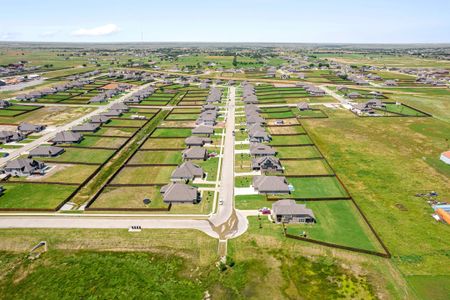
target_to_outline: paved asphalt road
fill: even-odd
[[[125,229],[137,224],[144,229],[149,228],[197,229],[215,238],[231,238],[239,236],[247,230],[248,224],[244,213],[242,214],[234,208],[234,137],[233,132],[235,128],[235,99],[236,87],[230,87],[227,105],[227,120],[223,153],[222,172],[220,188],[220,197],[223,201],[223,205],[219,205],[216,213],[211,215],[210,220],[200,219],[194,216],[160,216],[140,215],[126,216],[122,214],[111,214],[107,215],[95,214],[83,215],[61,214],[31,214],[12,215],[2,214],[0,218],[0,228],[121,228]],[[92,116],[105,111],[113,104],[124,100],[133,92],[146,87],[142,86],[131,91],[124,96],[120,98],[69,124],[60,127],[55,131],[46,135],[11,155],[9,159],[31,149],[52,138],[57,132],[66,130]]]

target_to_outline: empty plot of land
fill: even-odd
[[[167,184],[170,180],[170,176],[172,172],[175,168],[174,166],[142,166],[138,167],[124,167],[116,176],[113,180],[111,184],[145,184]]]
[[[71,148],[66,148],[63,154],[56,157],[43,158],[42,161],[57,162],[63,162],[84,163],[95,163],[100,164],[106,161],[114,152],[114,150],[93,149]]]
[[[4,208],[13,209],[54,209],[72,193],[76,188],[76,186],[72,186],[52,184],[17,183],[3,183],[2,185],[5,189],[4,193],[0,198],[0,209]]]
[[[182,159],[180,151],[138,151],[131,159],[128,164],[179,164]]]

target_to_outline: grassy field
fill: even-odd
[[[71,148],[66,148],[63,154],[55,157],[44,158],[40,160],[47,161],[58,161],[80,163],[96,163],[100,164],[104,162],[113,154],[114,150],[87,149]]]
[[[293,235],[298,235],[306,232],[307,237],[313,239],[336,244],[368,250],[383,252],[381,247],[359,214],[351,201],[332,201],[306,202],[306,207],[312,209],[318,223],[312,224],[293,224],[287,225],[287,232]]]
[[[307,120],[303,124],[321,149],[348,189],[394,256],[395,263],[405,275],[450,275],[446,267],[449,263],[447,241],[450,235],[450,227],[435,222],[431,217],[432,210],[425,200],[415,197],[417,193],[436,191],[440,194],[440,199],[447,199],[450,194],[449,178],[450,172],[448,166],[438,160],[441,152],[448,149],[447,139],[449,138],[450,127],[448,123],[431,118],[412,119],[400,118],[356,118],[337,111],[335,116],[326,120]]]
[[[117,176],[113,179],[112,183],[117,184],[167,184],[170,180],[170,176],[175,167],[169,166],[148,166],[144,167],[127,167],[121,170]]]
[[[181,163],[182,159],[180,151],[138,151],[131,159],[128,164],[177,164]]]
[[[5,189],[4,195],[0,196],[0,208],[29,208],[50,209],[54,209],[72,193],[76,188],[76,186],[70,186],[50,184],[15,183],[4,183],[2,184]]]

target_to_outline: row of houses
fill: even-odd
[[[87,132],[91,133],[100,129],[102,124],[104,124],[110,121],[109,117],[103,114],[94,116],[87,122],[73,127],[67,131],[58,132],[51,141],[53,145],[41,145],[31,150],[28,154],[28,158],[19,158],[8,162],[5,166],[2,171],[3,174],[14,176],[20,176],[43,175],[49,167],[46,164],[35,159],[41,157],[55,157],[64,153],[64,148],[57,145],[62,144],[74,144],[79,143],[84,139],[82,134]],[[19,125],[17,135],[22,135],[43,130],[46,126],[23,123]],[[112,110],[116,110],[121,113],[129,109],[128,107],[122,103],[117,103],[111,107]],[[8,134],[4,132],[0,132],[0,139],[7,136]],[[15,134],[8,139],[16,139]]]
[[[62,84],[57,85],[52,87],[37,91],[33,91],[29,93],[25,94],[20,94],[16,96],[16,99],[20,101],[27,101],[34,102],[38,99],[45,96],[55,94],[59,92],[64,92],[70,89],[74,88],[78,88],[84,86],[84,85],[93,83],[94,81],[90,79],[83,79],[85,80],[81,80],[73,81],[68,83]]]
[[[155,88],[151,86],[149,86],[134,93],[128,98],[125,101],[125,103],[130,104],[139,104],[141,101],[150,96],[155,92]]]
[[[98,70],[93,70],[93,71],[77,74],[71,75],[66,77],[67,80],[78,80],[80,79],[92,77],[100,74],[100,71]]]
[[[100,103],[105,102],[109,99],[119,94],[132,87],[132,85],[125,83],[111,83],[99,88],[104,91],[103,92],[93,97],[89,100],[89,103]]]
[[[4,143],[2,144],[13,142],[17,142],[22,140],[25,139],[28,134],[35,133],[39,132],[45,129],[47,127],[44,125],[36,125],[24,122],[18,125],[17,130],[18,131],[12,131],[6,130],[0,131],[0,143]]]
[[[198,121],[205,117],[200,117],[197,120],[197,126],[191,130],[192,136],[185,138],[186,149],[182,151],[182,155],[183,163],[174,170],[171,175],[171,182],[160,189],[160,192],[163,197],[163,201],[168,204],[179,203],[190,203],[194,204],[200,201],[200,194],[197,188],[187,184],[197,178],[205,178],[205,171],[198,165],[193,163],[192,161],[209,159],[209,155],[207,150],[204,146],[213,142],[210,137],[214,132],[214,125],[210,125],[210,121],[202,122]],[[217,116],[219,109],[216,105],[209,103],[211,104],[205,104],[202,108],[202,114],[213,112],[215,116],[213,124]],[[220,102],[220,99],[216,99],[216,102]],[[213,92],[209,95],[216,93],[217,92]]]
[[[297,86],[295,87],[300,87],[304,89],[305,89],[305,91],[309,93],[310,96],[323,96],[325,95],[325,91],[320,88],[313,85],[301,82],[297,82],[295,85]]]
[[[280,161],[276,156],[276,150],[263,142],[270,142],[271,136],[266,131],[264,127],[266,123],[264,118],[260,114],[261,110],[254,104],[245,104],[244,109],[247,121],[247,130],[250,143],[250,154],[252,157],[252,170],[259,171],[263,174],[267,172],[274,173],[283,173],[283,168]],[[275,202],[272,207],[272,218],[277,223],[313,223],[317,221],[312,210],[307,208],[304,204],[297,204],[294,200],[284,199]],[[259,194],[289,194],[291,189],[285,177],[283,176],[275,176],[257,175],[252,178],[252,186]]]

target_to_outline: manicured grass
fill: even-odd
[[[153,133],[151,137],[187,137],[191,135],[191,129],[185,128],[157,128]]]
[[[79,147],[101,147],[114,148],[118,148],[123,144],[126,142],[127,138],[114,138],[104,137],[88,136],[84,136],[81,142],[76,144],[70,144],[70,146]]]
[[[163,203],[161,194],[159,193],[160,187],[156,186],[148,186],[144,187],[107,187],[100,195],[91,206],[93,208],[167,208],[167,204]],[[142,202],[146,198],[151,200],[151,203],[147,205]]]
[[[197,114],[171,114],[165,119],[168,120],[195,120],[197,119],[199,115]]]
[[[122,126],[127,127],[125,126],[136,127],[140,127],[144,125],[146,121],[145,120],[141,120],[123,119],[114,119],[112,120],[103,126],[105,127],[112,126]]]
[[[52,157],[39,159],[45,161],[57,161],[85,163],[96,163],[100,164],[106,161],[114,152],[114,150],[87,149],[77,148],[66,148],[63,154],[56,157]]]
[[[315,160],[285,160],[280,162],[284,168],[284,175],[316,175],[333,174],[331,169],[324,159],[319,159]]]
[[[386,104],[386,111],[390,112],[399,113],[403,115],[414,116],[425,116],[424,114],[418,111],[411,108],[407,107],[403,105],[390,104]]]
[[[288,178],[288,183],[292,185],[295,190],[291,192],[290,196],[296,198],[303,198],[312,199],[328,197],[349,197],[342,186],[339,182],[335,177],[300,177],[298,178]]]
[[[312,158],[321,157],[320,153],[319,152],[315,146],[311,146],[291,147],[283,147],[277,146],[276,148],[277,152],[277,156],[280,158]]]
[[[209,158],[208,160],[204,161],[191,161],[195,164],[199,164],[198,165],[203,168],[204,172],[207,173],[207,178],[205,178],[209,181],[215,181],[217,178],[217,173],[219,158],[215,158],[217,157],[213,158]]]
[[[132,158],[129,162],[131,164],[177,164],[181,163],[182,159],[180,151],[138,151]]]
[[[169,183],[171,174],[175,167],[157,166],[153,166],[149,167],[126,167],[122,169],[112,182],[114,184],[164,184]]]
[[[71,186],[42,184],[22,183],[4,183],[1,185],[5,188],[4,195],[0,196],[0,208],[30,208],[53,209],[68,197],[76,188],[76,186]]]
[[[185,138],[152,138],[154,137],[150,138],[142,145],[141,149],[155,149],[159,148],[168,149],[175,149],[184,148],[185,146],[185,141],[184,143]]]
[[[235,187],[241,188],[243,187],[247,187],[251,186],[252,182],[253,176],[238,176],[236,177],[235,178]]]
[[[13,177],[9,180],[12,182],[18,180],[22,181],[25,180],[32,182],[53,182],[81,184],[85,180],[98,168],[98,166],[82,165],[67,165],[57,164],[53,165],[49,164],[50,168],[45,175],[41,176],[35,176],[26,178],[20,177]]]
[[[287,225],[287,232],[294,235],[300,234],[305,231],[308,238],[341,245],[375,251],[382,251],[382,247],[377,244],[376,240],[363,220],[359,215],[352,202],[343,200],[345,201],[329,201],[309,202],[305,203],[307,207],[313,210],[317,223],[313,224],[295,224]]]
[[[239,195],[235,196],[235,207],[238,209],[259,209],[263,207],[271,207],[271,206],[273,202],[272,201],[268,201],[266,200],[266,196],[257,194],[259,195]],[[234,178],[238,180],[239,177]]]
[[[298,145],[309,144],[313,144],[313,143],[310,138],[306,135],[295,135],[291,136],[272,136],[272,140],[269,144],[273,146],[280,145]]]

